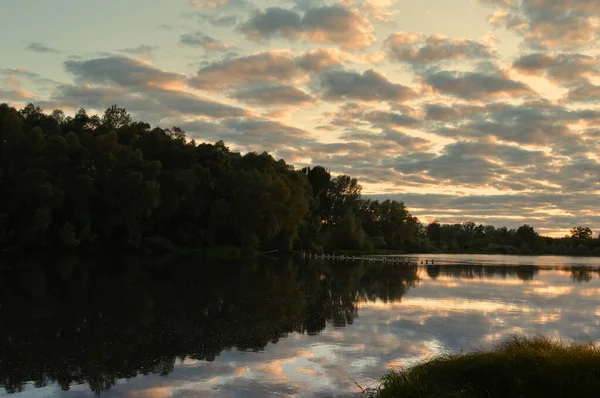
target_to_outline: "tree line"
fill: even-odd
[[[590,228],[579,226],[572,228],[569,236],[554,238],[539,235],[532,226],[526,224],[514,229],[509,229],[505,227],[499,228],[489,225],[476,224],[472,222],[468,222],[452,224],[440,224],[436,220],[426,226],[426,234],[433,251],[451,252],[462,253],[466,252],[500,254],[538,254],[561,255],[589,255],[600,256],[600,238],[594,239]]]
[[[113,105],[101,115],[88,115],[83,108],[71,117],[59,109],[47,114],[31,103],[19,111],[3,103],[0,107],[0,222],[0,248],[7,250],[19,248],[92,248],[96,247],[170,249],[181,247],[198,249],[237,247],[264,250],[356,251],[389,250],[412,252],[457,252],[472,251],[514,253],[600,254],[600,246],[583,227],[578,235],[568,239],[542,238],[526,224],[515,231],[470,223],[444,225],[434,222],[426,226],[413,216],[402,202],[391,200],[374,200],[362,196],[362,189],[357,179],[347,175],[334,176],[324,166],[297,168],[264,152],[243,154],[231,150],[221,141],[214,144],[198,143],[187,138],[181,128],[161,129],[132,119],[125,109]]]

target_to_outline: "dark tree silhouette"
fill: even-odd
[[[593,235],[593,234],[592,230],[588,227],[579,226],[572,228],[570,231],[571,237],[578,239],[591,239]]]
[[[241,154],[231,150],[223,142],[195,144],[181,128],[160,129],[132,119],[126,110],[115,105],[107,109],[102,116],[89,116],[83,108],[72,117],[59,110],[47,114],[31,103],[19,111],[3,103],[0,107],[0,229],[0,249],[22,249],[26,248],[65,249],[106,247],[135,249],[172,250],[181,247],[200,249],[227,247],[259,249],[299,249],[317,251],[390,249],[405,252],[462,252],[600,255],[600,239],[591,239],[592,231],[587,227],[574,227],[571,238],[555,239],[539,236],[531,226],[524,225],[515,230],[465,222],[461,224],[441,224],[436,221],[424,227],[400,201],[367,199],[362,196],[362,188],[357,179],[347,175],[332,176],[326,168],[318,165],[297,170],[283,160],[276,160],[266,152]]]

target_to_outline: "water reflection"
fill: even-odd
[[[574,267],[571,269],[566,271],[570,271],[573,280],[580,283],[583,282],[590,282],[592,279],[594,271],[600,276],[600,270],[596,269],[595,271],[592,267]]]
[[[0,277],[0,384],[9,394],[21,391],[26,381],[33,381],[37,388],[56,381],[64,391],[74,384],[87,383],[95,393],[108,390],[120,379],[151,373],[167,375],[173,371],[175,363],[186,359],[212,361],[223,351],[234,347],[242,351],[258,351],[293,332],[317,335],[329,322],[337,328],[352,324],[357,314],[357,303],[370,300],[397,301],[418,281],[417,268],[390,268],[379,265],[315,263],[295,267],[289,259],[274,263],[214,264],[180,261],[165,267],[132,256],[129,258],[81,261],[75,258],[5,264]]]
[[[533,279],[539,270],[539,268],[531,265],[504,265],[500,266],[496,265],[455,264],[451,266],[431,265],[426,266],[427,275],[434,280],[440,275],[448,276],[456,278],[476,279],[499,277],[503,278],[512,277],[516,277],[521,280],[526,281]]]
[[[119,258],[13,259],[0,262],[0,386],[16,396],[59,396],[63,390],[82,397],[99,393],[108,396],[268,396],[272,395],[327,396],[347,395],[358,390],[353,382],[369,385],[390,367],[404,365],[444,349],[456,350],[482,347],[511,332],[536,332],[573,338],[599,339],[600,287],[598,268],[587,265],[540,267],[515,264],[508,266],[465,264],[401,267],[372,263],[331,263],[320,261],[297,263],[293,259],[256,261],[245,263],[208,263],[193,259],[170,261],[123,256]]]

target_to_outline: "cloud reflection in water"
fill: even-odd
[[[181,397],[204,396],[232,397],[299,396],[354,396],[360,391],[355,383],[365,387],[373,384],[391,367],[405,366],[443,351],[475,350],[488,347],[510,333],[538,333],[578,340],[586,339],[600,340],[599,272],[592,268],[564,269],[566,263],[557,268],[528,268],[486,265],[421,266],[411,271],[394,272],[373,268],[369,265],[320,263],[307,265],[288,264],[286,271],[275,271],[274,265],[260,265],[255,271],[263,278],[273,272],[283,272],[261,297],[273,301],[283,288],[300,290],[286,297],[298,299],[308,292],[312,297],[284,317],[300,316],[296,330],[266,344],[263,349],[240,350],[235,340],[211,361],[189,358],[177,362],[166,378],[152,373],[119,381],[101,394],[107,397]],[[14,397],[62,396],[58,386],[51,384],[41,388],[28,387]],[[87,384],[72,386],[69,396],[90,397],[94,395]],[[248,322],[260,319],[261,308],[247,307]],[[313,329],[307,334],[307,324],[319,325],[324,320],[324,330]],[[241,301],[224,299],[228,306],[240,305]],[[240,327],[253,327],[257,325],[239,323]],[[277,311],[280,307],[274,306],[269,311]],[[221,333],[231,332],[222,328]]]

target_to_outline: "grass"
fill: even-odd
[[[493,350],[464,354],[444,354],[406,369],[400,370],[392,370],[383,377],[379,386],[365,392],[368,397],[376,398],[400,397],[404,398],[425,397],[439,398],[462,397],[508,398],[517,397],[600,397],[600,348],[590,342],[585,344],[568,343],[539,336],[529,337],[511,336],[497,345]]]

